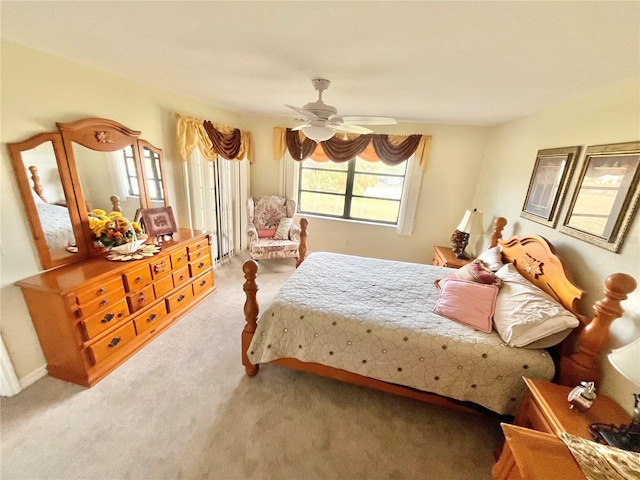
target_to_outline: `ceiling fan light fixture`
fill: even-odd
[[[306,137],[319,143],[323,141],[328,140],[335,135],[335,131],[331,128],[324,126],[318,126],[310,125],[302,127],[302,131]]]

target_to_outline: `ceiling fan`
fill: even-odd
[[[307,103],[301,108],[289,105],[285,105],[291,109],[302,115],[306,122],[293,128],[294,131],[301,130],[309,138],[317,142],[320,142],[332,138],[336,132],[340,132],[360,134],[367,134],[373,131],[360,125],[380,125],[397,124],[396,119],[391,117],[371,116],[337,116],[337,109],[333,106],[324,103],[322,99],[323,92],[329,87],[331,81],[324,79],[313,79],[312,83],[316,91],[318,91],[318,101]]]

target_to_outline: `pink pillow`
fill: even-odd
[[[269,229],[267,230],[258,230],[258,236],[259,238],[274,237],[276,230],[274,229]]]
[[[497,296],[499,291],[498,286],[457,279],[449,279],[442,287],[439,298],[434,308],[434,313],[455,321],[472,327],[487,334],[492,331],[492,320]]]

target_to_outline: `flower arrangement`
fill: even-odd
[[[89,224],[94,236],[95,240],[108,249],[121,246],[132,243],[137,244],[136,247],[145,240],[139,241],[139,237],[145,237],[140,226],[137,222],[131,222],[119,212],[112,212],[108,214],[103,210],[95,209],[89,213]]]

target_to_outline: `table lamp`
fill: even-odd
[[[631,422],[629,425],[622,425],[618,426],[607,424],[594,424],[590,426],[591,432],[595,439],[602,442],[615,447],[630,451],[640,452],[640,393],[634,393],[635,404]],[[626,346],[613,350],[608,356],[608,360],[617,371],[635,385],[640,392],[640,337]]]
[[[451,237],[451,244],[453,253],[457,258],[464,259],[469,259],[468,255],[466,254],[465,249],[467,246],[470,234],[480,234],[484,233],[483,228],[483,221],[482,212],[475,209],[472,210],[466,210],[462,220],[454,232]]]

